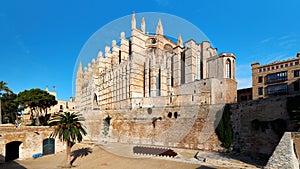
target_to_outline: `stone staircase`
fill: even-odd
[[[168,157],[173,157],[177,156],[177,153],[170,149],[166,148],[150,147],[138,146],[134,146],[133,148],[133,152],[134,154],[149,155],[159,156]]]

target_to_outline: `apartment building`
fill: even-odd
[[[299,63],[300,59],[300,52],[298,52],[297,57],[287,60],[280,61],[276,61],[272,63],[264,65],[260,65],[260,63],[256,62],[251,64],[252,68],[252,88],[253,100],[258,99],[265,98],[276,95],[289,95],[300,94],[299,85],[300,67]]]

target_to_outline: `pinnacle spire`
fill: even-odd
[[[163,28],[161,20],[159,19],[156,29],[156,34],[163,35]]]
[[[133,11],[131,23],[132,27],[132,29],[136,29],[136,17],[134,12]]]
[[[103,55],[102,51],[99,50],[98,53],[98,57],[97,55],[98,59],[99,59],[103,57]]]
[[[142,32],[145,33],[146,25],[144,17],[142,17],[141,28]]]
[[[182,38],[180,34],[178,36],[177,44],[178,46],[182,46]]]
[[[112,40],[112,47],[115,47],[116,45],[116,40]]]
[[[120,40],[125,39],[125,32],[121,32],[120,35]]]
[[[105,55],[110,54],[111,50],[110,52],[110,46],[105,46]]]
[[[82,75],[82,61],[80,61],[77,72],[77,77],[81,77]]]

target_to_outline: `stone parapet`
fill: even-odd
[[[281,168],[288,169],[299,169],[299,162],[296,156],[295,152],[294,143],[292,137],[291,132],[285,132],[275,150],[272,155],[268,161],[267,165],[263,168],[268,169],[272,169],[276,168],[277,169]]]

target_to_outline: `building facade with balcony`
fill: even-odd
[[[299,66],[300,58],[300,52],[298,52],[296,58],[291,59],[278,62],[278,61],[265,65],[261,65],[257,62],[251,64],[252,68],[252,88],[253,100],[265,98],[276,95],[292,95],[300,93],[299,85],[300,71],[300,64]]]

